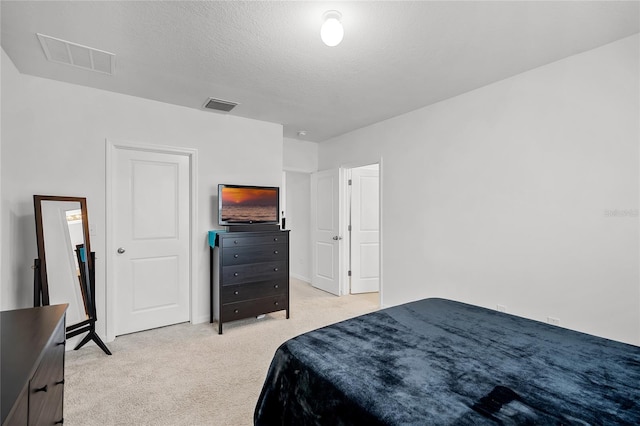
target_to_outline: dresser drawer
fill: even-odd
[[[29,402],[29,426],[35,426],[62,424],[63,417],[62,413],[63,399],[63,383],[57,384],[50,382],[46,391],[37,391],[38,388],[32,389]]]
[[[54,424],[62,420],[62,414],[64,379],[64,367],[65,333],[64,322],[60,322],[46,348],[40,363],[29,384],[29,425],[37,425]]]
[[[267,235],[241,236],[236,236],[230,237],[221,235],[220,245],[222,248],[237,247],[247,247],[259,245],[270,244],[285,243],[288,238],[288,234],[278,232],[277,234],[271,233]]]
[[[226,304],[222,306],[222,320],[225,322],[259,315],[281,310],[287,309],[286,296],[283,295],[250,300],[242,302]]]
[[[2,359],[0,366],[1,389],[0,420],[1,425],[53,425],[63,420],[65,334],[65,314],[68,304],[60,304],[0,312]]]
[[[278,280],[226,286],[221,287],[221,296],[224,304],[232,303],[271,296],[279,296],[286,295],[288,285],[285,279]]]
[[[221,285],[224,286],[248,282],[271,280],[288,277],[287,261],[277,261],[242,265],[235,265],[222,267]]]
[[[244,227],[236,232],[222,232],[217,234],[214,248],[210,252],[210,290],[211,298],[210,321],[218,320],[218,333],[222,335],[222,323],[286,309],[286,318],[289,319],[289,230],[279,230],[277,226],[269,227],[265,226],[254,231]]]
[[[267,245],[261,245],[250,247],[234,247],[224,250],[222,257],[222,262],[223,266],[274,261],[286,261],[288,257],[287,244],[269,244]]]

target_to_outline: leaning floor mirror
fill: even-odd
[[[50,196],[34,195],[34,201],[38,255],[34,265],[34,306],[65,303],[69,305],[66,318],[66,334],[67,338],[87,333],[75,348],[76,350],[93,340],[108,356],[112,354],[95,331],[96,314],[95,297],[95,254],[91,251],[86,199],[82,197]]]

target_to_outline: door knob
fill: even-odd
[[[342,240],[342,237],[338,236],[334,236],[333,239],[334,240]]]
[[[117,249],[117,253],[120,254],[121,254],[125,253],[125,249],[121,247]]]

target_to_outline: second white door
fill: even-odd
[[[340,274],[342,267],[341,247],[343,243],[340,231],[339,211],[341,194],[340,187],[340,181],[341,172],[338,168],[314,173],[311,176],[311,198],[312,202],[311,213],[312,235],[312,286],[339,296],[341,285]]]
[[[352,183],[351,202],[351,293],[379,292],[379,254],[380,250],[379,239],[379,172],[377,167],[373,168],[358,168],[352,169],[351,174]]]
[[[113,239],[116,253],[112,253],[114,277],[116,309],[115,334],[119,335],[189,321],[190,305],[190,258],[190,182],[189,157],[185,155],[129,149],[116,149],[113,166]]]

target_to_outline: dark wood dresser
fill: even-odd
[[[1,372],[1,411],[2,425],[54,425],[63,423],[64,358],[65,354],[65,314],[68,304],[31,308],[0,312],[1,344],[0,350]]]
[[[222,323],[282,310],[286,310],[286,318],[289,319],[289,231],[275,230],[273,231],[247,232],[223,232],[216,235],[214,247],[210,249],[211,283],[211,322],[218,320],[218,333],[222,335]]]

